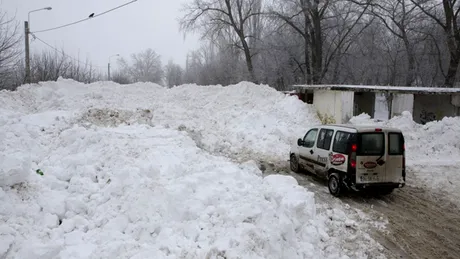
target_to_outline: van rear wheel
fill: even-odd
[[[340,181],[338,174],[334,173],[330,175],[328,181],[328,187],[330,192],[333,196],[338,197],[341,195],[342,191],[342,184]]]

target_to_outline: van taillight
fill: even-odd
[[[350,160],[350,165],[352,168],[356,168],[356,156],[357,146],[356,144],[352,144],[351,149],[350,157],[349,162]]]
[[[352,148],[352,152],[356,152],[357,150],[357,145],[355,144],[353,144],[351,150]]]

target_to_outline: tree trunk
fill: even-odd
[[[306,68],[304,73],[305,83],[307,84],[311,84],[312,82],[311,71],[310,62],[311,64],[310,57],[310,53],[309,55],[310,49],[308,37],[305,37],[304,49],[305,65]]]
[[[447,39],[447,44],[449,49],[450,59],[447,74],[445,77],[444,85],[447,87],[453,87],[453,86],[455,82],[457,71],[460,61],[460,51],[459,49],[460,45],[457,40],[457,39],[453,34],[452,28],[449,26],[445,27],[445,31]]]
[[[452,6],[450,1],[443,0],[443,5],[445,16],[446,26],[445,24],[444,29],[447,39],[447,43],[449,50],[450,54],[450,58],[449,65],[446,77],[444,83],[446,87],[453,87],[455,80],[460,60],[460,37],[459,32],[457,26],[457,15]]]
[[[408,72],[406,76],[405,85],[408,86],[413,86],[415,82],[416,72],[416,67],[415,62],[416,64],[413,48],[410,43],[406,34],[404,30],[403,33],[403,39],[406,50],[407,55],[408,67]]]
[[[306,67],[305,71],[305,83],[307,84],[311,84],[312,82],[311,59],[310,61],[310,40],[308,30],[311,25],[310,26],[310,21],[308,15],[308,14],[304,6],[305,3],[302,3],[304,8],[303,12],[304,16],[304,25],[305,27],[303,36],[304,38],[304,47],[305,67]]]
[[[321,84],[322,64],[322,49],[323,45],[322,43],[321,20],[318,10],[312,11],[312,16],[313,28],[311,32],[312,38],[312,57],[313,79],[313,84]]]
[[[446,77],[445,76],[445,81],[444,83],[446,87],[453,87],[455,82],[457,71],[460,61],[460,57],[458,49],[457,50],[450,54],[450,59],[449,66]]]
[[[247,67],[249,73],[250,79],[252,82],[257,84],[258,82],[255,75],[254,70],[250,49],[248,44],[244,37],[244,35],[240,35],[240,40],[241,40],[245,56],[245,59]]]

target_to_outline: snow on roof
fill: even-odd
[[[420,87],[394,86],[382,86],[360,85],[295,85],[293,86],[297,91],[304,92],[310,90],[328,90],[343,91],[366,92],[391,92],[395,93],[418,94],[460,94],[460,88],[454,88]]]

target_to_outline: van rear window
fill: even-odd
[[[375,132],[370,133],[361,133],[358,139],[359,143],[358,144],[358,149],[357,151],[358,155],[367,156],[378,156],[383,155],[385,151],[384,146],[385,148],[384,134],[381,132]]]
[[[388,135],[389,139],[389,143],[388,150],[389,155],[403,155],[404,151],[404,138],[402,134],[400,133],[389,133]]]

